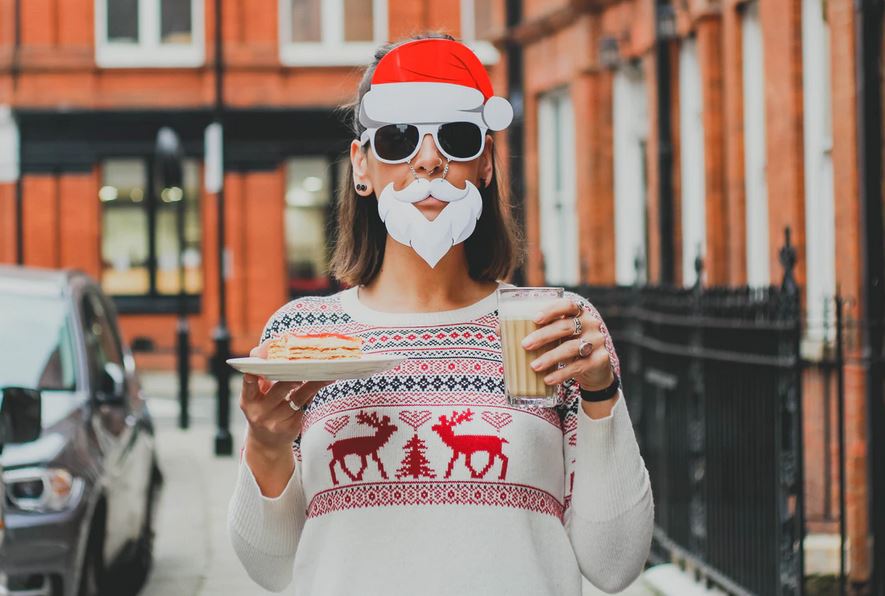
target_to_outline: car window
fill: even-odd
[[[107,363],[114,363],[124,368],[122,353],[118,338],[106,311],[99,297],[91,292],[87,292],[82,299],[82,308],[84,332],[84,336],[87,348],[87,355],[93,380],[97,382],[102,371]]]
[[[62,298],[34,296],[26,294],[0,294],[0,386],[19,386],[44,390],[73,391],[76,387],[76,363],[70,314],[67,302]]]

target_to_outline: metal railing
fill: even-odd
[[[640,447],[650,473],[656,504],[653,558],[662,561],[680,560],[690,565],[701,578],[734,594],[797,595],[803,593],[804,494],[803,485],[801,317],[798,291],[793,276],[795,254],[788,235],[781,256],[785,276],[780,287],[750,288],[622,286],[618,287],[582,286],[574,290],[589,298],[604,315],[621,359],[623,383]],[[698,280],[702,279],[702,263],[697,261]]]

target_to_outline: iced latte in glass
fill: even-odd
[[[559,385],[545,385],[544,378],[550,371],[535,372],[529,364],[538,357],[556,346],[558,342],[552,342],[535,350],[527,350],[520,344],[526,336],[539,327],[533,320],[539,312],[547,308],[554,302],[563,297],[564,289],[560,287],[516,287],[497,290],[499,322],[501,335],[505,390],[509,402],[513,405],[544,407],[552,407],[556,405],[559,392]]]

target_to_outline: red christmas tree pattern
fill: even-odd
[[[416,432],[412,437],[405,445],[406,454],[401,463],[401,466],[396,474],[397,479],[401,479],[407,476],[417,479],[422,477],[427,478],[435,478],[436,474],[429,466],[429,461],[424,454],[426,447],[426,443],[420,439]]]
[[[399,419],[412,427],[416,431],[403,447],[406,454],[401,462],[401,466],[395,475],[399,479],[409,476],[415,479],[422,478],[436,478],[435,472],[429,466],[429,461],[424,454],[426,450],[426,443],[420,439],[417,433],[418,429],[430,419],[432,415],[430,411],[426,410],[415,411],[407,410],[399,413]]]

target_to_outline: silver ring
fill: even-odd
[[[589,341],[584,338],[579,339],[578,356],[581,358],[585,358],[589,356],[592,352],[593,348],[593,344]],[[589,346],[589,350],[585,355],[584,349]]]
[[[580,317],[573,317],[574,326],[574,330],[572,336],[581,336],[583,329],[583,324]]]
[[[287,395],[284,399],[292,410],[296,412],[300,410],[302,408],[301,407],[292,402],[289,395]]]

